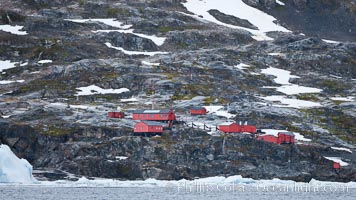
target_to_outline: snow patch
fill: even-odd
[[[81,91],[77,93],[76,96],[83,96],[87,95],[102,94],[119,94],[125,92],[129,92],[130,90],[126,88],[114,89],[104,89],[99,87],[95,85],[91,85],[86,87],[80,87],[75,89],[79,90]]]
[[[50,60],[41,60],[37,62],[40,64],[52,63],[54,61]]]
[[[160,37],[153,35],[147,35],[139,33],[135,33],[134,30],[134,29],[130,29],[126,30],[101,30],[91,31],[95,33],[102,32],[106,33],[113,32],[126,33],[135,35],[139,37],[148,39],[155,43],[158,47],[159,46],[163,45],[166,39],[165,37]]]
[[[229,111],[223,110],[222,110],[224,106],[204,106],[206,109],[208,113],[209,114],[213,114],[219,116],[228,118],[232,118],[236,116],[237,115],[234,115],[227,112]]]
[[[113,44],[107,42],[107,43],[104,44],[107,46],[107,47],[115,49],[121,51],[125,54],[130,55],[142,55],[153,56],[157,54],[168,54],[168,52],[148,52],[132,51],[126,50],[121,47],[116,47],[111,45]]]
[[[292,85],[284,85],[277,88],[277,91],[281,92],[288,95],[294,95],[304,93],[320,93],[322,91],[321,89],[309,87],[301,86],[294,84],[290,84]]]
[[[118,160],[125,160],[129,157],[123,156],[116,156],[115,158]]]
[[[158,66],[161,64],[159,63],[153,63],[146,61],[142,61],[140,62],[144,65],[151,66]]]
[[[333,44],[337,44],[342,43],[342,42],[330,40],[323,39],[321,40],[327,43]]]
[[[285,6],[285,3],[281,2],[283,1],[277,0],[276,1],[276,3],[282,6]]]
[[[240,69],[240,70],[244,70],[250,67],[249,65],[242,63],[239,64],[233,67]]]
[[[336,101],[341,101],[350,102],[354,101],[354,97],[350,96],[346,97],[332,97],[329,99]]]
[[[24,66],[28,65],[28,62],[24,62],[26,63],[21,63],[20,66]]]
[[[331,149],[342,151],[346,151],[350,153],[351,153],[353,152],[349,149],[341,147],[331,147]]]
[[[139,100],[137,98],[133,97],[132,98],[126,99],[120,99],[120,102],[136,102]]]
[[[300,78],[299,76],[291,75],[290,76],[291,72],[290,71],[276,68],[272,67],[268,67],[270,68],[260,70],[262,71],[261,72],[261,73],[269,75],[276,76],[276,78],[274,80],[275,83],[283,85],[287,85],[291,84],[289,82],[290,78]]]
[[[8,84],[13,83],[22,83],[26,80],[17,80],[13,81],[9,80],[2,80],[4,81],[0,81],[0,85]]]
[[[6,25],[0,25],[0,31],[8,32],[12,34],[19,35],[25,35],[29,34],[25,31],[21,31],[21,30],[23,27],[24,26],[14,25],[16,26]]]
[[[17,67],[14,65],[18,63],[16,62],[12,62],[9,60],[4,60],[6,61],[0,60],[0,72],[3,72],[1,71],[8,69]]]
[[[231,28],[238,29],[242,29],[248,31],[254,35],[253,38],[257,40],[273,40],[264,33],[274,31],[291,32],[283,27],[275,23],[276,19],[272,16],[265,13],[244,3],[242,0],[218,0],[220,1],[212,0],[187,0],[187,2],[183,3],[187,10],[193,13],[198,16],[200,16],[204,19],[211,22]],[[223,13],[228,15],[232,15],[241,19],[247,20],[258,28],[260,30],[255,30],[238,26],[233,25],[224,23],[218,20],[207,12],[212,9],[216,9]]]
[[[274,53],[268,53],[268,55],[280,57],[284,57],[287,55],[284,53],[272,52]]]
[[[332,161],[336,162],[340,164],[340,166],[348,166],[349,164],[343,161],[342,161],[340,157],[325,157],[324,155],[324,159],[325,158]]]
[[[93,19],[66,19],[64,20],[69,21],[77,23],[93,23],[98,22],[114,27],[122,29],[127,29],[133,26],[131,25],[124,25],[124,23],[120,22],[113,18],[95,18]]]
[[[32,166],[27,160],[23,159],[19,159],[11,150],[7,145],[0,145],[0,183],[33,183],[37,181],[33,176],[32,173]]]
[[[292,99],[282,95],[271,95],[273,96],[259,97],[265,100],[273,102],[277,101],[281,103],[283,105],[278,105],[272,104],[270,105],[277,107],[287,107],[300,109],[301,108],[307,108],[320,107],[322,106],[320,103],[303,100],[296,99]]]
[[[277,90],[278,91],[288,95],[292,95],[304,93],[319,93],[322,91],[321,89],[309,87],[301,86],[294,84],[292,84],[288,81],[292,78],[300,78],[299,76],[291,75],[291,72],[287,70],[280,69],[272,67],[268,67],[270,68],[260,70],[262,71],[260,72],[267,75],[270,75],[275,76],[274,82],[278,84],[280,84],[283,86],[278,87]]]

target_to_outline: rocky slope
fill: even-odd
[[[194,14],[183,1],[176,0],[168,1],[153,0],[149,1],[88,1],[2,0],[0,14],[0,115],[0,142],[7,144],[21,157],[25,157],[38,169],[56,169],[80,175],[132,179],[156,178],[161,179],[175,179],[238,174],[255,178],[279,178],[305,181],[315,178],[322,180],[341,181],[355,180],[355,154],[330,148],[343,147],[354,151],[356,106],[355,102],[356,56],[355,29],[355,2],[351,0],[340,1],[332,0],[309,1],[305,0],[282,1],[285,5],[269,0],[262,1],[244,0],[246,4],[257,8],[275,17],[279,23],[293,32],[274,31],[265,33],[271,40],[256,40],[256,35],[261,28],[250,19],[243,19],[218,9],[211,9],[206,12],[219,22]],[[247,120],[261,128],[287,129],[299,133],[312,141],[292,146],[281,146],[258,142],[251,136],[236,136],[228,137],[207,135],[204,130],[182,127],[159,138],[141,138],[132,136],[132,128],[135,123],[129,118],[118,120],[107,118],[107,112],[120,106],[129,116],[133,109],[151,108],[153,103],[156,108],[174,108],[181,120],[200,122],[215,126],[227,119],[213,112],[205,117],[193,118],[187,114],[187,109],[194,105],[215,105],[224,106],[221,110],[232,116],[230,120],[243,121]],[[114,89],[127,88],[129,92],[80,95],[78,88],[95,85],[103,89]],[[337,173],[330,168],[332,163],[322,156],[340,157],[349,164]],[[283,70],[281,74],[289,72],[293,76],[285,83],[280,83],[271,72],[266,72],[270,67]],[[7,25],[24,27],[21,31],[10,33]],[[298,92],[302,86],[312,92]],[[45,176],[58,178],[56,173]],[[120,156],[128,158],[120,160]]]

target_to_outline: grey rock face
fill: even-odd
[[[299,9],[303,9],[307,6],[308,0],[293,0],[294,5]]]

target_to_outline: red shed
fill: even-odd
[[[234,122],[226,122],[224,123],[219,125],[219,130],[226,133],[237,133],[241,132],[241,126]]]
[[[257,133],[257,130],[255,126],[251,125],[239,125],[235,122],[226,122],[224,123],[219,125],[219,130],[226,133],[238,133],[242,132],[251,133]]]
[[[279,142],[280,144],[285,143],[294,144],[295,142],[295,135],[291,132],[279,132],[278,135]]]
[[[278,137],[277,137],[273,135],[261,135],[259,136],[258,136],[257,140],[261,140],[262,141],[274,143],[279,144],[279,142]]]
[[[175,121],[176,119],[176,117],[173,110],[167,109],[163,109],[165,110],[136,110],[133,112],[133,116],[132,119],[135,120],[139,120],[156,121]]]
[[[108,112],[108,116],[111,118],[124,118],[125,115],[124,112]]]
[[[163,131],[163,126],[162,124],[158,122],[148,121],[142,121],[138,123],[134,126],[134,133],[162,133]]]
[[[207,111],[205,107],[192,107],[190,110],[191,115],[206,115],[207,113]]]
[[[340,163],[336,162],[333,163],[333,168],[336,169],[340,169],[341,167]]]

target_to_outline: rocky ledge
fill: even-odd
[[[324,146],[297,145],[279,145],[258,141],[251,135],[219,136],[211,136],[204,132],[188,128],[154,137],[139,137],[131,135],[131,130],[115,130],[104,128],[77,127],[72,133],[64,136],[48,136],[39,134],[29,126],[1,121],[0,126],[0,142],[9,145],[19,156],[29,159],[36,169],[43,169],[48,172],[39,174],[51,180],[66,178],[59,170],[78,175],[83,175],[89,177],[115,178],[125,180],[132,180],[152,178],[168,180],[193,179],[197,177],[226,176],[239,174],[243,176],[258,179],[269,179],[276,178],[306,182],[312,179],[345,182],[356,180],[354,163],[337,171],[332,168],[333,162],[324,158],[325,155],[335,155],[340,156],[340,152]],[[344,152],[343,157],[352,159],[352,154]]]

